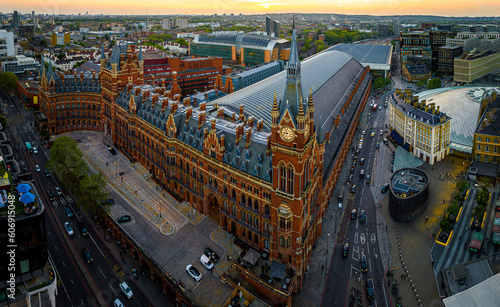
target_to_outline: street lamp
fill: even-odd
[[[162,217],[162,213],[161,215],[162,209],[162,205],[161,207],[162,201],[159,201],[158,204],[160,208],[160,218]]]

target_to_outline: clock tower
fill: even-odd
[[[285,89],[282,99],[278,99],[275,93],[271,114],[272,120],[270,141],[271,145],[273,174],[272,181],[272,197],[273,211],[271,215],[272,225],[274,229],[271,240],[271,258],[296,268],[299,275],[303,272],[303,264],[308,262],[308,251],[305,233],[311,228],[311,212],[310,208],[315,189],[318,187],[316,176],[320,159],[314,124],[314,107],[311,88],[308,99],[304,99],[301,82],[301,64],[299,58],[295,29],[292,35],[290,57],[287,66]]]

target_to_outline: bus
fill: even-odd
[[[32,147],[30,143],[31,142],[26,142],[26,148],[28,153],[32,153],[33,151]]]

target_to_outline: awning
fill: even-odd
[[[285,264],[273,262],[274,263],[271,263],[270,273],[270,277],[282,280],[285,276],[286,266]]]
[[[243,258],[243,260],[244,260],[251,264],[251,265],[255,265],[258,260],[260,257],[260,253],[253,249],[249,249],[248,251]]]
[[[392,130],[390,135],[398,145],[402,145],[406,142],[404,142],[404,138],[400,136],[398,132],[396,130]]]

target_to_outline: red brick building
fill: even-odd
[[[21,100],[24,106],[28,110],[39,110],[39,88],[38,90],[39,83],[34,81],[18,80],[16,86],[16,93],[17,97]]]

